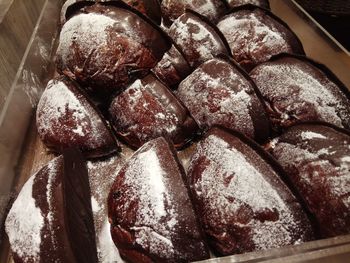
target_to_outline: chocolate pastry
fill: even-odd
[[[227,12],[228,8],[227,4],[222,0],[200,0],[202,1],[194,0],[163,0],[161,4],[161,8],[163,19],[163,23],[168,27],[180,16],[185,13],[186,9],[190,9],[202,15],[207,18],[214,23],[215,23]]]
[[[205,62],[180,84],[176,94],[189,110],[191,114],[198,124],[200,128],[205,130],[214,125],[219,125],[242,132],[247,136],[262,141],[266,140],[269,135],[270,126],[268,118],[262,103],[255,92],[256,87],[244,71],[228,60],[216,58]]]
[[[267,0],[226,0],[226,1],[231,7],[235,7],[240,6],[247,4],[251,4],[265,8],[269,9],[269,1]]]
[[[155,23],[160,24],[161,22],[161,9],[160,4],[158,0],[121,0],[130,6],[136,9],[154,21]]]
[[[349,92],[343,84],[324,66],[318,64],[306,58],[288,55],[280,55],[268,62],[258,66],[251,71],[250,75],[257,85],[264,98],[265,103],[273,125],[277,131],[302,121],[323,121],[328,122],[340,127],[344,127],[350,130],[350,107]]]
[[[279,174],[275,168],[276,163],[258,146],[238,133],[232,133],[215,127],[208,132],[204,140],[199,143],[190,163],[188,175],[198,217],[200,218],[210,243],[215,252],[221,255],[226,255],[282,247],[288,245],[299,244],[313,238],[312,228],[306,215],[297,200],[280,178]]]
[[[16,263],[21,262],[97,262],[97,257],[93,219],[91,209],[89,185],[86,165],[79,153],[76,151],[71,150],[56,158],[29,179],[23,187],[12,207],[7,217],[5,225],[12,251],[13,258]]]
[[[59,77],[50,81],[39,102],[36,114],[36,123],[39,135],[41,139],[47,147],[56,152],[62,152],[63,149],[71,147],[78,147],[89,157],[99,157],[107,155],[118,150],[118,146],[115,138],[102,116],[78,87],[75,83],[63,77]]]
[[[218,55],[223,54],[230,55],[230,49],[225,39],[218,29],[204,18],[193,11],[188,10],[185,13],[175,20],[169,30],[169,35],[177,45],[184,55],[191,67],[195,68],[204,62]]]
[[[134,8],[151,19],[153,21],[159,25],[161,21],[161,9],[158,0],[121,0],[125,3]],[[61,24],[63,25],[71,16],[74,12],[87,5],[92,5],[97,1],[91,0],[67,0],[64,4],[61,11]]]
[[[257,65],[268,60],[273,56],[284,52],[289,53],[304,54],[303,48],[301,43],[297,37],[285,23],[268,11],[252,5],[248,5],[236,8],[228,15],[222,18],[217,25],[227,40],[232,52],[234,60],[238,62],[243,68],[249,71]]]
[[[113,239],[123,258],[131,262],[190,262],[209,258],[209,253],[203,239],[191,202],[187,188],[184,183],[185,175],[183,169],[180,165],[173,148],[164,138],[160,137],[147,143],[135,153],[117,175],[108,199],[108,207],[109,219],[112,226],[111,231]]]
[[[158,27],[144,16],[129,7],[121,2],[113,2],[97,3],[91,6],[88,5],[76,11],[73,15],[64,25],[61,32],[59,44],[57,52],[57,66],[59,71],[77,81],[83,86],[88,86],[97,94],[108,94],[119,91],[137,78],[145,76],[157,63],[171,46],[169,39],[165,33]]]
[[[349,132],[331,125],[325,125],[318,123],[306,123],[291,127],[286,132],[276,139],[271,142],[267,147],[274,157],[278,160],[285,170],[291,182],[303,198],[308,208],[315,218],[318,225],[318,229],[322,237],[331,237],[350,233],[350,216],[349,212],[350,206],[350,137]]]
[[[164,85],[152,75],[149,75],[141,80],[137,80],[122,93],[115,98],[112,103],[109,110],[113,126],[118,134],[133,148],[138,148],[148,141],[156,138],[160,136],[164,136],[168,137],[172,140],[176,147],[181,148],[190,140],[197,131],[198,127],[186,108],[181,104],[173,93]]]
[[[159,79],[169,87],[173,89],[177,88],[178,84],[186,77],[192,72],[191,68],[181,52],[173,45],[169,51],[165,53],[161,61],[159,61],[155,68],[152,71]]]

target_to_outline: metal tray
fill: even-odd
[[[15,78],[6,96],[5,102],[0,107],[0,227],[6,211],[7,204],[12,201],[27,179],[43,165],[54,157],[47,152],[37,136],[35,125],[33,119],[37,102],[48,81],[54,74],[53,56],[57,41],[60,10],[64,0],[45,0],[41,12],[19,67]],[[346,86],[350,88],[350,54],[315,21],[293,0],[270,0],[271,8],[274,13],[286,22],[302,41],[306,54],[310,57],[328,66]],[[211,259],[203,262],[330,262],[350,262],[350,235],[310,242],[299,245],[220,258]],[[0,229],[0,262],[12,262],[8,242]],[[192,147],[179,153],[185,165]],[[126,151],[125,158],[130,155],[132,151]]]

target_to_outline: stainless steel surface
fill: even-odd
[[[1,82],[0,88],[5,94],[1,94],[0,98],[4,99],[3,103],[0,103],[0,200],[0,222],[2,222],[4,210],[9,199],[14,180],[18,174],[17,164],[21,153],[23,143],[26,137],[27,130],[32,118],[34,110],[41,93],[44,88],[48,78],[53,74],[48,74],[52,66],[51,51],[54,44],[58,28],[59,11],[63,1],[53,0],[45,1],[37,18],[38,21],[32,30],[32,36],[28,31],[29,36],[26,44],[22,43],[23,39],[17,39],[19,45],[24,45],[24,51],[11,85],[7,86]],[[1,46],[4,34],[10,34],[10,32],[1,32],[2,23],[0,26],[0,55],[6,53],[6,55],[11,56],[11,50],[6,50],[7,46]],[[18,22],[17,24],[20,28],[23,22]],[[18,58],[12,57],[15,61]],[[16,18],[20,21],[20,16]],[[24,23],[26,22],[26,18],[24,18]],[[18,49],[20,47],[13,47]],[[1,68],[0,72],[3,72]]]
[[[15,76],[15,80],[11,83],[8,95],[3,108],[0,108],[0,221],[2,216],[1,203],[6,204],[11,190],[16,193],[31,174],[53,157],[46,153],[45,148],[37,137],[35,126],[32,119],[36,104],[48,80],[53,74],[52,52],[55,48],[60,8],[64,0],[45,0],[36,26]],[[326,65],[350,88],[350,56],[324,32],[299,9],[292,0],[270,0],[272,11],[286,22],[299,37],[303,43],[307,55],[316,60]],[[344,262],[344,259],[350,259],[350,235],[330,239],[311,242],[295,246],[265,251],[255,252],[218,259],[212,259],[204,262],[335,262]],[[9,262],[8,247],[5,243],[0,251],[0,262]],[[179,153],[180,157],[186,165],[191,148]]]

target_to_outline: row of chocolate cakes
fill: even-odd
[[[57,157],[29,179],[11,208],[6,221],[6,230],[16,262],[153,262],[187,262],[210,258],[210,250],[216,257],[299,244],[307,241],[350,233],[350,136],[349,132],[350,102],[348,90],[327,68],[305,57],[302,44],[286,24],[270,12],[268,1],[181,0],[145,1],[105,1],[100,3],[72,0],[63,5],[61,20],[62,26],[56,58],[58,76],[49,82],[38,105],[36,119],[39,137]],[[69,148],[76,148],[84,154],[85,162],[77,151]],[[241,5],[249,2],[257,5]]]

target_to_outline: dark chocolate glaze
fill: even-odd
[[[305,121],[324,121],[345,128],[350,129],[350,97],[349,92],[345,86],[324,65],[321,65],[305,57],[287,54],[281,54],[273,58],[269,61],[254,68],[250,74],[263,96],[271,120],[275,131],[278,132],[297,123]]]
[[[254,83],[246,73],[235,64],[226,58],[215,58],[204,63],[193,72],[190,76],[180,83],[179,87],[176,93],[178,97],[182,101],[189,110],[201,129],[206,130],[215,125],[220,125],[228,128],[237,130],[252,138],[260,142],[266,141],[270,134],[270,124],[261,99],[260,94],[256,94],[257,89]]]
[[[232,132],[214,126],[206,135],[203,141],[199,143],[190,163],[188,178],[195,201],[196,211],[206,233],[212,249],[219,255],[229,255],[257,250],[281,247],[287,245],[298,244],[313,239],[313,231],[309,219],[296,198],[280,178],[279,167],[275,168],[274,163],[266,153],[261,154],[263,150],[250,140],[236,132]]]
[[[173,89],[176,89],[179,83],[186,77],[190,74],[192,70],[181,51],[174,45],[173,45],[170,50],[165,53],[162,59],[158,63],[152,71],[157,77],[169,87]]]
[[[38,132],[41,139],[48,148],[56,152],[62,152],[64,148],[77,147],[81,149],[87,157],[91,158],[105,156],[119,150],[116,139],[104,118],[82,90],[76,84],[65,77],[58,77],[49,83],[40,100],[37,109],[36,120]]]
[[[168,137],[172,140],[176,147],[180,148],[190,141],[195,134],[198,128],[197,124],[190,115],[188,111],[170,90],[165,85],[152,75],[149,75],[141,80],[137,80],[122,93],[115,98],[112,103],[109,110],[112,123],[118,135],[126,141],[132,148],[138,148],[148,141],[156,138],[160,136],[164,136]]]
[[[158,0],[121,0],[129,6],[135,9],[149,18],[157,24],[161,24],[161,13],[160,4]],[[92,5],[97,1],[91,0],[67,0],[64,4],[61,10],[61,26],[76,12],[83,7]],[[114,2],[118,2],[118,0],[114,0]]]
[[[147,143],[134,154],[120,171],[116,178],[108,199],[109,219],[112,225],[111,231],[113,239],[123,258],[131,262],[184,262],[195,261],[209,258],[209,254],[204,241],[194,213],[187,189],[183,181],[185,177],[172,147],[164,138],[161,137]]]
[[[312,122],[314,123],[304,123],[296,125],[288,129],[280,136],[267,145],[266,148],[280,163],[286,172],[289,180],[302,198],[307,206],[310,212],[316,220],[317,226],[317,230],[322,238],[348,234],[350,233],[350,219],[349,210],[350,204],[349,199],[350,193],[349,189],[350,181],[350,132],[340,128],[329,124]]]
[[[91,201],[91,196],[87,166],[82,154],[79,150],[70,148],[65,150],[63,154],[64,158],[63,189],[63,199],[65,220],[67,235],[74,255],[77,262],[82,262],[91,263],[98,262],[97,255],[97,251],[95,237],[95,232],[93,215]]]
[[[186,12],[178,18],[176,20],[169,29],[169,35],[173,40],[184,55],[191,67],[195,68],[204,62],[212,58],[221,54],[231,56],[230,48],[225,38],[218,28],[204,17],[191,10],[186,10]]]
[[[58,70],[69,77],[78,81],[83,87],[87,86],[91,88],[95,93],[104,95],[120,91],[131,82],[136,79],[144,76],[153,68],[171,46],[168,36],[155,24],[150,20],[139,12],[120,1],[112,1],[97,3],[91,6],[88,5],[74,12],[70,18],[63,26],[60,37],[60,42],[57,53],[57,64]]]
[[[226,38],[230,46],[233,57],[245,70],[249,71],[257,65],[268,60],[273,56],[282,53],[287,53],[304,54],[303,46],[298,38],[285,22],[284,22],[268,10],[260,7],[248,4],[234,8],[232,10],[229,14],[222,18],[217,25],[219,29]]]
[[[25,262],[97,262],[94,227],[91,208],[91,199],[85,162],[78,150],[72,150],[54,159],[32,176],[24,186],[13,206],[10,211],[6,223],[6,229],[12,249],[13,258],[16,263]],[[18,213],[26,213],[26,220],[37,225],[31,229],[26,225],[28,221],[21,221],[24,215]],[[32,192],[32,196],[27,197],[28,190]],[[18,207],[23,207],[24,211],[18,211]],[[27,240],[35,241],[29,245]],[[17,232],[24,235],[18,236]],[[40,212],[40,219],[37,217]],[[39,244],[32,244],[39,241]],[[37,220],[42,220],[41,224]],[[26,194],[22,195],[23,190]],[[34,247],[25,247],[28,245]]]
[[[247,4],[251,4],[265,8],[270,9],[269,1],[267,0],[225,0],[231,7],[235,7],[240,6]]]
[[[147,16],[155,22],[155,23],[160,24],[161,22],[161,9],[160,4],[158,0],[122,0],[130,6],[136,9]]]
[[[163,18],[163,22],[165,26],[170,27],[170,25],[188,9],[195,11],[206,17],[211,21],[215,23],[227,12],[229,8],[227,4],[224,0],[200,0],[202,1],[194,0],[164,0],[161,4],[161,9]]]

